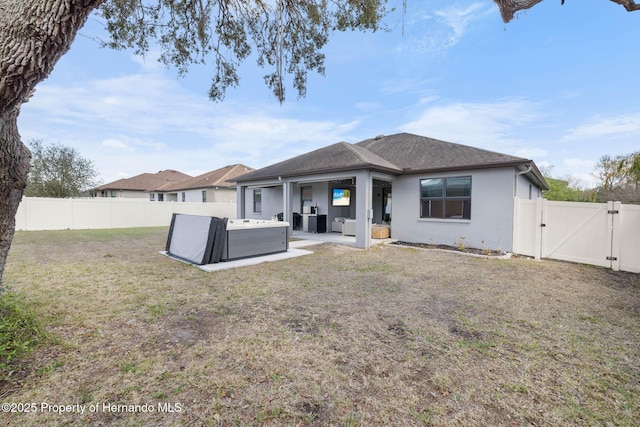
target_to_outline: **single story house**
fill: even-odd
[[[163,200],[167,201],[190,202],[210,202],[233,203],[237,202],[235,183],[229,181],[240,175],[245,174],[256,170],[242,164],[233,164],[190,178],[176,182],[162,188]]]
[[[156,200],[156,193],[162,194],[162,188],[193,177],[178,171],[169,169],[160,171],[156,173],[143,173],[130,178],[121,179],[105,184],[99,186],[90,190],[91,197],[97,197],[128,198]]]
[[[350,224],[358,247],[369,248],[373,224],[389,224],[392,238],[409,242],[454,245],[464,242],[466,247],[512,251],[514,207],[514,198],[538,198],[550,187],[532,160],[407,133],[376,137],[353,144],[341,142],[268,166],[235,178],[238,195],[238,218],[269,219],[278,214],[296,227],[300,227],[299,218],[303,216],[305,230],[313,222],[315,231],[344,231],[346,224]]]

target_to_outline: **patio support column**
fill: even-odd
[[[290,181],[282,181],[283,201],[283,220],[289,222],[289,234],[293,228],[292,229],[293,224],[292,211],[291,188]]]
[[[370,248],[371,236],[372,202],[372,196],[373,192],[372,183],[372,177],[370,171],[366,170],[357,172],[356,177],[356,247],[366,249]]]
[[[245,199],[246,191],[246,186],[242,185],[237,185],[237,218],[240,219],[244,219],[245,217],[245,209],[246,197]]]

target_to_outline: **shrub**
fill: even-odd
[[[29,309],[24,301],[16,294],[10,291],[3,291],[0,295],[0,377],[4,375],[19,358],[31,353],[43,338],[44,334],[41,330],[38,322],[35,316]]]

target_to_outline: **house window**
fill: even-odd
[[[202,202],[205,203],[207,202],[207,194],[206,190],[202,190]]]
[[[113,198],[117,197],[117,192],[115,191],[111,191],[110,194],[111,197]]]
[[[154,193],[150,193],[149,195],[150,201],[155,201],[155,195]]]
[[[158,200],[159,202],[163,202],[164,200],[164,194],[158,194]]]
[[[184,192],[181,193],[181,198],[182,202],[185,202],[186,200],[186,193]]]
[[[457,219],[471,219],[471,176],[464,177],[438,178],[424,179],[420,180],[420,199],[421,209],[420,218],[426,218]]]
[[[262,200],[261,193],[261,189],[254,189],[253,194],[253,212],[256,213],[260,213],[262,212],[261,205],[261,198]]]

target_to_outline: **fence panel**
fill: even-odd
[[[519,254],[597,265],[630,272],[640,272],[640,205],[623,205],[618,202],[609,202],[605,204],[549,201],[542,199],[535,200],[515,199],[514,204],[513,251]]]
[[[69,205],[72,213],[70,219],[69,229],[111,228],[110,226],[111,222],[112,206],[108,199],[64,199]],[[22,200],[22,202],[29,211],[32,210],[30,204],[34,202],[28,198]],[[29,222],[30,229],[35,230],[43,226],[35,222]],[[45,201],[50,201],[53,199],[39,199]]]
[[[607,204],[571,202],[560,202],[546,201],[543,211],[542,246],[542,257],[589,264],[607,267],[611,267],[611,260],[606,258],[611,255],[611,224]]]
[[[29,209],[24,209],[21,215],[20,208],[24,207],[24,198],[21,203],[18,211],[17,218],[24,218],[24,224],[39,224],[37,229],[44,230],[67,229],[72,228],[73,208],[71,203],[65,199],[32,198],[29,202]],[[29,229],[27,228],[19,228],[20,224],[16,224],[16,229]]]
[[[619,266],[620,270],[632,272],[636,273],[640,273],[640,205],[621,205],[620,210],[620,229]]]
[[[122,228],[160,226],[169,226],[173,213],[178,213],[236,218],[236,203],[215,203],[150,202],[146,200],[138,200],[113,198],[81,199],[36,198],[24,197],[20,205],[16,217],[16,230],[49,230]]]
[[[542,199],[536,200],[519,199],[517,197],[514,201],[514,219],[513,234],[514,238],[513,245],[513,252],[523,255],[540,258],[540,234],[539,236],[540,229],[539,225],[541,221],[541,211],[538,205]]]

